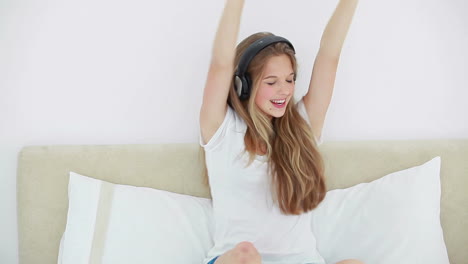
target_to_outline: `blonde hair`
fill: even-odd
[[[227,103],[246,123],[247,129],[244,139],[245,149],[249,154],[248,167],[252,164],[259,150],[260,145],[266,146],[266,154],[268,162],[268,175],[271,175],[271,189],[273,201],[277,203],[283,214],[298,214],[312,210],[325,198],[326,188],[323,159],[317,148],[312,130],[308,124],[297,111],[293,97],[286,107],[284,116],[277,118],[273,117],[270,121],[268,116],[259,109],[255,102],[255,98],[266,61],[271,57],[284,54],[289,57],[293,66],[295,81],[297,74],[297,62],[293,51],[286,43],[275,43],[260,51],[253,59],[249,65],[247,71],[252,78],[253,85],[249,99],[241,102],[234,88],[234,81],[231,82]],[[247,47],[258,39],[274,34],[267,32],[260,32],[247,37],[236,46],[235,65],[238,65],[241,56]],[[203,174],[204,184],[209,186],[209,181],[204,149],[200,146],[200,153],[203,163]]]

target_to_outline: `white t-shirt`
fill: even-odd
[[[232,249],[239,243],[243,241],[248,241],[254,244],[261,256],[263,264],[289,264],[326,263],[317,251],[315,237],[311,230],[311,224],[310,211],[299,215],[288,215],[282,214],[278,206],[273,204],[270,189],[270,177],[267,173],[267,167],[266,156],[257,156],[251,165],[245,169],[248,159],[248,153],[242,154],[245,148],[244,138],[247,127],[242,118],[229,106],[224,121],[206,145],[204,143],[200,132],[200,145],[204,148],[212,198],[214,222],[214,246],[209,252],[203,263],[205,264],[215,257],[223,254]],[[304,119],[310,124],[303,102],[301,99],[296,106]],[[318,144],[323,141],[320,137]]]

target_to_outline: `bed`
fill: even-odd
[[[66,226],[68,205],[67,190],[69,172],[73,171],[118,184],[124,184],[147,187],[200,197],[210,198],[210,190],[202,182],[201,172],[202,164],[199,154],[199,145],[194,143],[173,143],[168,144],[100,145],[70,145],[24,146],[18,154],[17,185],[17,201],[19,244],[19,263],[57,263],[57,259],[60,240]],[[463,264],[468,262],[468,139],[434,139],[430,140],[345,141],[326,141],[320,147],[326,166],[326,173],[328,181],[328,190],[350,187],[360,183],[373,181],[389,173],[422,163],[436,156],[441,156],[440,180],[441,184],[440,221],[451,264]]]

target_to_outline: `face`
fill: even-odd
[[[260,79],[260,83],[258,89],[255,99],[256,105],[266,114],[270,117],[270,121],[274,117],[279,117],[283,116],[287,105],[292,98],[294,93],[295,84],[294,79],[294,75],[291,61],[287,55],[273,56],[268,60],[265,66],[264,71]],[[285,99],[283,104],[274,103],[273,100],[277,101]]]

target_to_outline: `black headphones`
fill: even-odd
[[[248,65],[255,56],[262,50],[268,46],[275,43],[279,42],[283,42],[289,45],[295,53],[293,45],[286,39],[282,37],[273,35],[264,37],[256,41],[247,48],[241,57],[234,77],[234,87],[241,101],[246,100],[250,97],[251,88],[252,82],[251,78],[248,73],[246,73]]]

